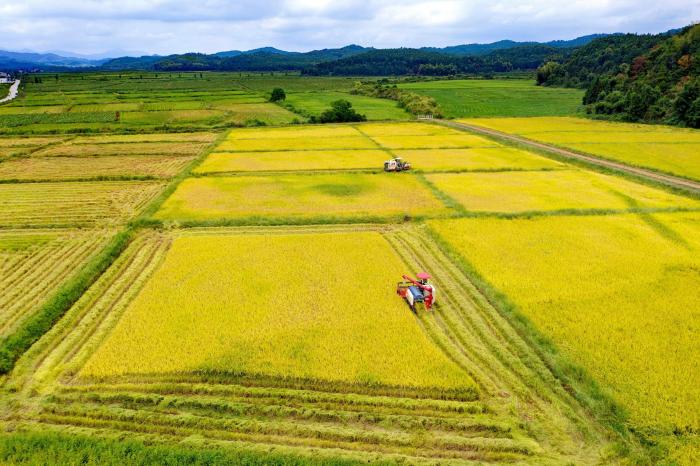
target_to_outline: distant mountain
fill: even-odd
[[[480,56],[467,55],[461,56],[422,49],[376,49],[337,60],[319,63],[302,71],[310,75],[359,76],[421,75],[428,76],[444,76],[458,74],[467,74],[505,72],[515,70],[533,70],[546,60],[562,60],[572,51],[568,49],[563,49],[537,44],[520,46],[496,51]]]
[[[91,60],[83,58],[70,57],[66,57],[52,53],[13,52],[9,52],[4,50],[0,50],[0,68],[6,68],[17,69],[22,67],[22,65],[31,65],[35,67],[75,67],[98,66],[105,62],[103,60]]]
[[[539,42],[518,42],[510,40],[503,40],[491,43],[484,44],[476,43],[445,47],[441,48],[429,47],[424,47],[420,50],[437,52],[460,56],[476,56],[485,55],[494,51],[508,49],[523,46],[541,45],[556,48],[572,48],[582,46],[598,38],[606,36],[610,34],[593,34],[584,36],[569,40],[558,40],[541,43]]]

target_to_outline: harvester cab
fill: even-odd
[[[411,169],[411,165],[408,161],[404,161],[401,157],[396,157],[384,162],[384,171],[389,172],[397,172],[406,171]]]
[[[402,275],[404,280],[397,284],[397,294],[406,301],[413,312],[416,312],[416,305],[421,302],[429,312],[435,302],[435,296],[436,290],[434,285],[429,283],[430,275],[424,272],[419,272],[416,280],[406,275]]]

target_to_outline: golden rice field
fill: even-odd
[[[700,311],[700,298],[700,213],[673,213],[669,214],[568,217],[563,216],[526,219],[501,219],[489,218],[431,222],[430,226],[456,249],[482,277],[507,296],[509,300],[569,357],[595,377],[629,413],[629,422],[634,429],[650,436],[687,432],[689,442],[700,426]]]
[[[394,150],[403,149],[424,149],[459,148],[473,148],[496,147],[500,145],[485,138],[479,136],[462,133],[463,134],[435,135],[425,135],[411,136],[401,135],[373,136],[372,139],[382,147]]]
[[[4,337],[12,333],[25,319],[33,314],[56,290],[63,283],[102,248],[113,232],[100,230],[48,230],[0,230],[0,337]]]
[[[393,123],[377,123],[359,124],[354,126],[360,131],[370,137],[391,136],[455,136],[464,135],[465,133],[439,125],[415,122],[406,122],[401,124]]]
[[[242,128],[234,130],[227,135],[227,141],[234,141],[248,139],[263,139],[267,140],[274,139],[305,138],[314,138],[357,137],[362,135],[358,131],[355,126],[349,125],[309,125],[307,126],[298,126],[267,128]],[[400,125],[392,124],[384,126],[396,127]]]
[[[306,151],[243,152],[215,152],[208,155],[204,162],[195,169],[195,173],[249,172],[262,171],[292,171],[325,170],[377,169],[382,167],[384,161],[390,156],[383,150],[310,150]]]
[[[345,218],[418,216],[430,214],[439,216],[447,213],[447,208],[413,175],[402,175],[394,177],[376,175],[340,173],[332,174],[261,176],[212,177],[190,178],[181,183],[173,194],[165,201],[154,217],[161,220],[202,221],[237,219],[257,223],[276,218],[284,219]]]
[[[501,146],[502,147],[459,149],[451,149],[395,150],[393,153],[411,162],[415,170],[426,171],[497,171],[520,170],[550,170],[567,168],[566,165],[530,152]]]
[[[466,210],[476,212],[495,212],[512,213],[536,211],[553,211],[575,209],[625,210],[643,208],[681,208],[698,209],[700,205],[698,201],[616,177],[587,171],[573,169],[567,170],[528,172],[465,173],[429,174],[426,178],[439,189],[460,203]]]
[[[205,370],[351,382],[355,383],[452,388],[473,386],[471,379],[434,346],[415,323],[412,315],[391,291],[390,286],[406,267],[378,232],[347,233],[284,235],[228,235],[180,236],[175,239],[162,265],[131,304],[112,333],[80,372],[85,376],[106,376],[126,374],[178,373]]]
[[[0,227],[73,226],[98,226],[115,225],[124,222],[141,211],[149,201],[159,194],[165,184],[158,181],[106,181],[104,182],[68,182],[0,184]]]
[[[217,151],[236,151],[240,152],[257,151],[282,151],[305,150],[324,150],[377,149],[377,145],[371,140],[358,134],[357,136],[301,137],[277,138],[266,139],[260,138],[252,139],[228,139],[217,146]]]
[[[217,138],[218,134],[209,132],[197,132],[195,133],[166,133],[122,135],[117,134],[90,136],[80,136],[70,140],[68,144],[90,144],[113,143],[137,143],[154,142],[161,143],[184,142],[193,143],[197,142],[204,143],[211,143]]]
[[[641,167],[653,169],[688,178],[700,179],[700,159],[697,155],[700,151],[700,131],[666,126],[608,122],[566,117],[544,117],[540,118],[507,118],[462,120],[469,123],[523,136],[534,140],[552,144],[608,159],[622,162]]]
[[[80,157],[30,157],[14,158],[0,163],[0,180],[65,180],[104,177],[148,177],[169,178],[174,176],[184,169],[195,158],[191,156],[143,155],[121,155],[119,156]]]

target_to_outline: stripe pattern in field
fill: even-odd
[[[95,379],[76,376],[89,358],[98,349],[163,262],[173,235],[149,231],[138,236],[127,250],[69,312],[64,319],[21,360],[10,383],[24,404],[18,424],[37,422],[58,428],[70,426],[149,435],[155,438],[184,438],[196,433],[219,445],[266,445],[298,454],[332,454],[353,459],[403,461],[413,464],[463,464],[471,460],[489,463],[594,464],[606,443],[604,436],[547,368],[538,355],[478,293],[454,265],[418,227],[371,227],[359,225],[195,230],[179,234],[206,235],[266,234],[271,235],[340,234],[367,231],[379,231],[410,269],[429,268],[440,271],[434,279],[442,294],[439,312],[417,316],[416,323],[453,362],[467,372],[479,385],[480,398],[453,398],[424,389],[395,386],[349,384],[341,382],[213,372],[125,375]]]
[[[104,182],[82,182],[78,183],[68,182],[5,184],[0,184],[0,227],[11,227],[18,228],[56,226],[62,227],[71,226],[98,226],[115,225],[124,222],[141,211],[147,203],[157,196],[164,187],[164,183],[153,181],[106,181]]]
[[[54,291],[102,248],[113,233],[112,231],[54,230],[8,230],[0,232],[0,336],[6,336],[10,334],[45,301],[49,298]]]

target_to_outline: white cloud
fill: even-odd
[[[663,2],[644,0],[536,0],[413,0],[395,1],[373,0],[238,0],[234,1],[218,0],[23,0],[13,2],[9,0],[0,5],[0,34],[3,38],[2,49],[69,50],[80,53],[96,53],[111,49],[134,50],[161,54],[191,51],[211,52],[234,49],[246,49],[270,45],[290,50],[305,50],[358,43],[378,47],[419,46],[439,46],[504,39],[523,40],[544,40],[573,38],[585,34],[601,32],[657,32],[688,24],[700,18],[700,0],[667,0]]]

